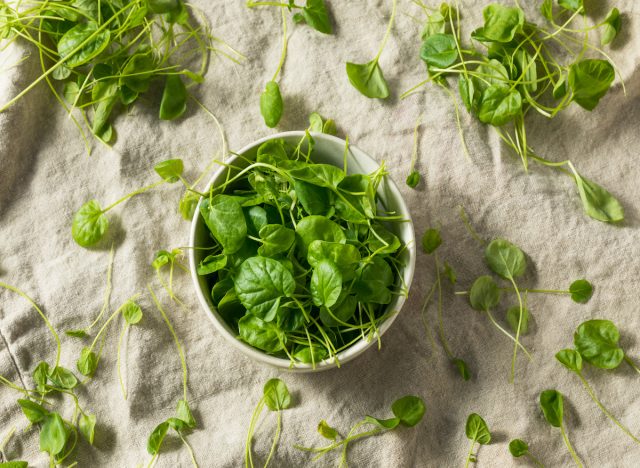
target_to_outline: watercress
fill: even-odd
[[[313,366],[326,359],[336,359],[338,353],[359,340],[378,338],[378,326],[393,312],[385,310],[396,295],[405,293],[399,273],[405,247],[394,232],[393,223],[403,221],[400,216],[385,213],[375,193],[386,174],[384,166],[372,174],[348,174],[345,168],[313,163],[314,143],[312,134],[307,132],[298,145],[288,145],[282,140],[269,140],[258,148],[255,161],[243,160],[227,168],[230,172],[225,183],[213,188],[200,202],[200,213],[211,235],[212,243],[196,248],[207,248],[207,255],[198,265],[198,273],[206,277],[211,287],[211,299],[218,312],[243,342],[268,353]],[[312,116],[310,130],[324,128],[321,116]]]
[[[491,434],[487,424],[481,416],[476,413],[473,413],[468,416],[465,427],[465,432],[466,436],[471,442],[465,465],[465,468],[467,468],[471,462],[476,463],[477,461],[477,454],[473,454],[473,450],[476,444],[483,445],[489,444],[491,440]]]
[[[556,390],[545,390],[540,395],[539,401],[545,419],[551,426],[559,428],[564,442],[574,461],[579,468],[584,466],[573,448],[567,436],[563,420],[563,395]]]
[[[601,29],[601,43],[606,44],[613,40],[621,28],[620,12],[614,7],[604,21],[591,27],[579,27],[572,24],[577,17],[585,13],[583,2],[558,2],[562,7],[559,12],[554,10],[553,2],[549,0],[543,3],[542,12],[551,27],[540,26],[526,19],[520,6],[508,7],[495,3],[486,6],[483,11],[484,24],[471,33],[472,47],[463,44],[460,23],[460,11],[444,2],[439,10],[433,11],[420,2],[414,2],[422,7],[427,17],[421,36],[420,56],[426,64],[428,78],[401,95],[406,97],[428,82],[433,82],[447,92],[452,99],[464,150],[468,154],[460,121],[458,104],[446,80],[450,77],[457,77],[460,97],[467,111],[481,122],[492,126],[502,141],[519,156],[526,172],[531,161],[570,175],[576,185],[585,214],[599,221],[615,223],[624,220],[624,210],[616,198],[601,186],[581,175],[569,160],[556,162],[542,157],[530,147],[526,126],[529,114],[536,112],[551,119],[574,102],[589,111],[593,110],[609,90],[615,78],[616,69],[606,52],[589,41],[589,32],[594,29]],[[584,58],[587,51],[597,52],[602,58]]]
[[[385,47],[394,23],[397,5],[397,0],[392,0],[392,10],[387,29],[377,54],[372,60],[366,63],[360,63],[346,62],[346,68],[347,76],[352,86],[357,89],[360,93],[369,98],[373,98],[386,99],[389,95],[388,85],[384,77],[383,72],[379,64],[379,59]]]
[[[395,401],[390,407],[394,417],[386,419],[379,419],[371,416],[367,416],[351,428],[346,437],[337,440],[340,435],[338,431],[330,426],[323,419],[318,426],[318,433],[323,437],[334,442],[324,447],[306,447],[298,445],[293,446],[300,450],[317,454],[312,461],[316,461],[336,449],[341,449],[341,457],[340,466],[347,466],[347,454],[349,443],[359,439],[369,437],[393,430],[401,426],[408,427],[413,427],[421,421],[426,410],[423,400],[419,396],[407,395]],[[372,430],[357,432],[361,427],[366,425],[373,426]]]
[[[540,468],[544,468],[544,465],[530,452],[528,444],[524,440],[520,439],[512,439],[509,444],[509,451],[513,457],[518,458],[524,457],[528,457],[536,466]]]
[[[254,432],[259,420],[261,414],[265,406],[271,411],[276,412],[277,417],[276,428],[270,450],[264,464],[264,468],[268,466],[277,449],[278,443],[282,428],[282,410],[287,409],[291,406],[291,396],[285,383],[281,379],[273,378],[266,382],[263,389],[263,394],[252,414],[246,440],[245,451],[245,467],[254,467],[253,457],[251,448]]]

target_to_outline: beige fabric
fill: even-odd
[[[493,131],[461,115],[472,160],[463,156],[449,97],[433,86],[401,102],[398,94],[425,78],[424,64],[418,58],[420,9],[408,1],[400,2],[397,22],[381,61],[393,95],[385,102],[364,98],[348,85],[343,62],[369,60],[375,53],[386,26],[391,1],[364,2],[330,1],[337,34],[328,37],[302,26],[291,26],[289,52],[280,82],[287,110],[278,130],[302,129],[311,110],[336,119],[341,134],[379,160],[386,160],[394,180],[403,182],[408,170],[414,122],[422,112],[419,166],[425,181],[416,192],[400,184],[412,211],[418,236],[429,226],[441,224],[444,240],[440,253],[458,272],[459,288],[467,288],[476,276],[487,273],[479,246],[469,237],[456,214],[456,207],[464,204],[477,230],[486,238],[505,237],[520,245],[528,254],[530,263],[523,286],[564,288],[574,279],[587,276],[597,287],[589,305],[574,305],[567,297],[531,296],[529,303],[536,324],[523,342],[533,353],[533,362],[518,358],[516,385],[508,384],[511,344],[447,287],[444,305],[445,329],[454,351],[469,362],[474,378],[464,384],[450,368],[440,348],[432,355],[418,313],[425,290],[433,283],[433,259],[420,254],[408,305],[384,339],[381,351],[372,350],[343,368],[314,375],[290,375],[257,365],[227,347],[198,306],[188,275],[177,274],[176,289],[189,310],[180,310],[161,295],[185,347],[189,371],[189,393],[200,427],[188,438],[202,467],[240,466],[251,412],[268,377],[283,377],[295,397],[295,407],[285,412],[282,438],[273,466],[312,466],[307,455],[294,449],[293,443],[322,444],[315,425],[324,418],[344,433],[365,414],[387,417],[392,400],[409,393],[424,396],[428,409],[424,421],[418,426],[353,444],[348,456],[354,467],[462,466],[468,449],[463,427],[469,412],[483,414],[494,434],[492,443],[478,451],[478,466],[526,466],[510,457],[506,446],[513,437],[528,439],[532,450],[548,467],[572,464],[559,432],[543,422],[537,403],[539,392],[554,387],[566,394],[567,430],[574,447],[588,466],[637,467],[640,450],[599,412],[577,380],[554,361],[554,352],[571,344],[573,329],[590,317],[608,317],[621,326],[623,347],[633,358],[640,359],[640,323],[636,285],[640,275],[638,129],[640,114],[640,6],[633,0],[615,2],[624,14],[624,31],[610,52],[626,81],[626,97],[618,81],[593,114],[574,106],[552,122],[533,114],[530,119],[530,141],[540,154],[555,160],[571,159],[582,172],[610,189],[624,203],[628,218],[622,226],[609,226],[584,217],[571,180],[536,166],[527,175],[501,144]],[[88,251],[72,243],[70,217],[81,204],[94,197],[105,205],[134,189],[155,180],[152,164],[169,157],[183,157],[191,179],[205,166],[221,143],[212,121],[194,105],[180,122],[158,122],[156,104],[142,103],[117,119],[118,140],[111,150],[99,144],[89,158],[77,132],[44,86],[39,86],[0,118],[0,280],[23,287],[44,309],[60,332],[90,323],[101,307],[109,243]],[[115,351],[119,325],[109,330],[104,357],[94,380],[78,391],[83,405],[99,417],[95,448],[81,441],[76,455],[80,466],[131,466],[148,461],[146,439],[155,424],[171,415],[181,394],[180,367],[169,333],[153,307],[144,286],[154,279],[150,263],[155,250],[186,245],[189,225],[176,214],[181,189],[169,185],[133,199],[109,213],[116,250],[111,311],[135,292],[143,292],[144,321],[127,336],[125,364],[130,399],[123,401],[115,371]],[[216,33],[249,57],[240,66],[215,58],[204,84],[193,91],[220,119],[232,150],[269,133],[258,112],[258,94],[273,72],[280,53],[279,13],[272,9],[249,10],[239,1],[195,2],[204,9]],[[54,343],[35,311],[15,295],[0,291],[0,374],[28,385],[36,362],[54,358]],[[639,376],[623,365],[613,373],[588,369],[585,373],[606,406],[638,435],[640,431]],[[46,458],[38,453],[37,429],[22,430],[27,423],[14,401],[20,395],[3,387],[0,391],[0,430],[20,429],[5,451],[11,457],[28,459],[35,466],[46,466]],[[38,75],[35,56],[9,69],[27,50],[15,45],[1,55],[0,102],[5,102]],[[186,450],[173,439],[160,457],[157,466],[190,466]],[[271,413],[256,433],[256,459],[264,460],[276,419]],[[483,1],[464,3],[465,36],[479,23]],[[72,369],[82,344],[64,337],[63,363]],[[332,454],[314,466],[330,466],[337,460]]]

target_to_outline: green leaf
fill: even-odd
[[[292,274],[279,262],[270,258],[260,257],[250,257],[242,263],[235,278],[235,291],[243,306],[252,314],[268,322],[274,319],[282,297],[290,297],[295,291],[295,281]]]
[[[28,420],[32,423],[38,423],[44,420],[44,419],[50,412],[41,405],[26,399],[18,399],[17,401],[22,411]]]
[[[458,372],[464,381],[466,381],[470,380],[471,376],[467,363],[463,360],[458,358],[453,358],[452,362],[458,371]]]
[[[470,305],[476,310],[483,311],[487,311],[497,306],[500,301],[500,291],[495,281],[489,276],[480,276],[474,281],[469,294]]]
[[[619,32],[621,28],[621,20],[620,13],[618,9],[614,7],[609,13],[606,18],[604,22],[602,27],[601,40],[601,45],[606,45],[610,43],[615,39]]]
[[[465,428],[466,437],[469,439],[482,445],[486,445],[490,443],[491,439],[491,435],[487,424],[481,416],[475,413],[471,413],[468,417]]]
[[[78,329],[74,330],[68,330],[64,333],[68,336],[76,338],[84,338],[88,336],[87,332],[83,329]]]
[[[574,334],[574,346],[581,356],[585,360],[596,367],[604,369],[613,369],[618,367],[624,358],[624,353],[618,344],[620,336],[617,327],[609,320],[596,319],[586,321],[579,326]]]
[[[422,399],[416,396],[408,395],[396,400],[392,405],[392,412],[399,420],[401,424],[407,427],[412,427],[419,423],[422,419],[426,410],[425,404]]]
[[[80,357],[77,362],[77,368],[80,373],[85,376],[89,377],[93,376],[98,364],[98,356],[88,347],[84,347],[81,352]]]
[[[355,314],[358,302],[355,296],[346,294],[346,292],[343,288],[341,297],[334,306],[332,306],[330,310],[326,307],[322,307],[319,314],[321,322],[328,327],[337,327],[343,325],[349,321]]]
[[[328,119],[324,124],[323,129],[322,127],[322,132],[326,134],[333,135],[335,136],[337,133],[337,129],[335,121],[332,119]]]
[[[88,247],[96,244],[102,239],[108,228],[109,224],[108,220],[101,208],[99,204],[96,200],[91,200],[83,205],[74,215],[72,223],[72,237],[77,244],[83,247]]]
[[[324,123],[322,118],[318,113],[314,112],[309,115],[309,130],[310,132],[314,132],[321,133],[323,128]]]
[[[59,454],[63,449],[70,434],[65,425],[60,415],[56,413],[50,413],[45,416],[40,432],[40,451],[47,452],[52,456]]]
[[[186,88],[180,76],[181,75],[167,75],[161,101],[159,113],[159,118],[162,120],[173,120],[183,115],[187,108],[186,103],[188,95]]]
[[[370,416],[366,416],[365,421],[371,424],[373,424],[385,430],[390,430],[396,428],[400,423],[400,419],[396,417],[387,419],[380,419]]]
[[[159,452],[164,439],[169,428],[169,423],[165,421],[161,423],[154,429],[149,437],[147,444],[147,450],[150,455],[155,455]]]
[[[110,30],[105,28],[98,33],[99,27],[97,23],[90,21],[86,23],[76,25],[67,31],[58,42],[57,47],[59,55],[61,59],[66,59],[65,64],[68,68],[73,68],[88,62],[98,55],[108,46],[110,39]]]
[[[426,62],[429,67],[442,68],[446,68],[454,64],[458,58],[458,52],[455,40],[452,34],[443,34],[440,33],[431,35],[424,40],[421,48],[420,57]]]
[[[284,106],[278,83],[274,81],[269,81],[260,97],[260,111],[266,125],[270,128],[274,128],[279,122],[282,116]]]
[[[365,303],[369,302],[379,304],[387,304],[391,302],[393,295],[388,287],[392,285],[394,280],[394,275],[388,263],[383,259],[378,256],[374,256],[371,261],[364,266],[352,289],[356,294],[358,301]]]
[[[78,423],[78,428],[80,432],[91,445],[93,445],[94,440],[96,420],[96,416],[92,414],[84,413],[80,416]]]
[[[24,461],[10,461],[6,462],[0,462],[0,468],[28,468],[28,462]]]
[[[193,416],[187,401],[183,399],[179,399],[176,411],[176,417],[184,422],[188,428],[196,428],[196,422]]]
[[[444,269],[443,273],[452,285],[455,285],[457,282],[457,276],[455,272],[452,267],[451,267],[447,261],[445,261],[444,264]]]
[[[441,245],[442,241],[441,235],[439,229],[431,228],[426,230],[422,237],[422,243],[423,251],[428,254],[431,254]]]
[[[342,290],[342,276],[337,266],[332,262],[328,260],[322,260],[314,267],[311,279],[310,288],[311,295],[314,305],[319,306],[332,307],[337,301]]]
[[[320,435],[325,438],[331,440],[336,440],[338,436],[338,431],[334,428],[328,425],[328,424],[323,418],[318,425],[317,430]]]
[[[291,229],[279,224],[267,224],[260,229],[259,236],[262,241],[262,245],[258,249],[258,254],[262,256],[272,257],[278,254],[283,253],[289,250],[295,241],[295,232]]]
[[[491,85],[482,94],[478,115],[481,122],[495,126],[501,126],[511,121],[522,112],[522,99],[520,93],[515,89],[507,89],[501,86]]]
[[[159,176],[164,180],[169,183],[174,183],[179,181],[184,169],[184,167],[182,159],[168,159],[170,160],[163,161],[155,165],[154,169]]]
[[[563,98],[567,93],[567,83],[566,79],[563,75],[560,80],[555,83],[552,94],[554,98],[554,99],[558,100]]]
[[[330,191],[328,189],[299,180],[294,180],[294,187],[296,195],[300,203],[307,213],[311,215],[326,215],[329,211],[331,207]]]
[[[585,279],[573,281],[570,286],[569,291],[571,295],[571,298],[574,302],[583,304],[589,301],[593,294],[593,287],[590,282]]]
[[[187,190],[179,202],[179,212],[184,220],[190,220],[193,218],[197,205],[200,196]]]
[[[33,372],[33,379],[37,389],[39,393],[44,394],[46,391],[46,387],[48,379],[49,371],[49,365],[44,361],[39,363],[36,367]]]
[[[417,171],[413,170],[407,177],[406,180],[406,184],[411,188],[415,188],[419,183],[421,179],[421,174]]]
[[[119,80],[121,87],[125,86],[136,94],[145,92],[149,89],[150,80],[153,75],[153,71],[155,67],[154,59],[150,53],[146,53],[144,54],[135,54],[129,58],[121,72],[122,74]]]
[[[568,10],[574,11],[578,11],[579,9],[583,9],[583,0],[558,0],[558,4],[562,7]]]
[[[205,275],[213,273],[218,271],[224,268],[227,264],[228,257],[222,253],[217,255],[210,255],[206,257],[198,264],[197,271],[198,275]]]
[[[520,439],[513,439],[509,444],[509,450],[512,455],[517,458],[527,455],[529,452],[529,448],[527,443]]]
[[[130,325],[134,325],[139,323],[143,317],[143,313],[141,308],[136,302],[129,300],[123,305],[122,310],[122,314],[126,322]]]
[[[585,178],[574,172],[574,177],[583,206],[585,213],[592,218],[599,221],[613,223],[624,220],[624,209],[618,200],[609,192],[601,186],[590,180]]]
[[[525,21],[524,13],[519,7],[508,7],[498,4],[491,4],[483,10],[484,24],[482,31],[483,36],[491,41],[506,43],[511,42],[517,34],[521,31]]]
[[[402,245],[400,239],[394,234],[389,231],[383,226],[380,224],[375,223],[371,225],[367,242],[368,247],[372,252],[376,252],[376,255],[387,255],[398,251]]]
[[[569,70],[568,80],[569,86],[573,93],[573,100],[582,107],[590,111],[596,107],[600,100],[608,91],[615,78],[615,71],[612,65],[606,60],[594,59],[586,59],[572,64]]]
[[[522,318],[520,322],[520,312],[521,310],[519,306],[514,306],[509,308],[506,314],[506,319],[513,331],[517,333],[519,322],[520,324],[520,334],[528,334],[528,326],[530,317],[529,312],[527,308],[522,308]]]
[[[554,427],[561,427],[563,419],[563,397],[561,393],[556,390],[545,390],[540,395],[540,405],[543,412],[544,416],[548,423]]]
[[[565,349],[558,352],[555,356],[558,361],[564,366],[568,369],[576,373],[580,373],[583,367],[582,360],[582,356],[576,350],[572,349]]]
[[[289,408],[291,404],[291,399],[290,394],[286,385],[281,379],[273,378],[266,382],[263,390],[264,398],[264,402],[271,411],[280,411]]]
[[[484,255],[486,263],[493,272],[505,279],[514,279],[524,274],[526,267],[526,259],[522,250],[512,243],[503,239],[495,239],[486,247]]]
[[[424,26],[421,34],[421,38],[424,42],[427,38],[436,34],[442,34],[445,32],[446,24],[446,20],[441,12],[436,11],[428,16]]]
[[[361,258],[358,248],[350,244],[345,244],[316,240],[309,244],[307,260],[312,267],[316,267],[322,260],[328,260],[337,266],[343,278],[343,281],[350,281],[355,275],[355,271]]]
[[[247,228],[245,219],[242,211],[242,207],[234,197],[220,194],[215,196],[210,203],[209,198],[204,198],[200,206],[201,213],[209,229],[215,238],[221,245],[227,255],[235,253],[241,248],[245,241],[247,234]]]
[[[346,237],[344,232],[339,225],[323,216],[312,215],[301,219],[296,226],[296,233],[300,238],[301,243],[300,248],[301,254],[306,257],[309,246],[314,241],[319,240],[344,244],[346,243]]]
[[[347,62],[346,69],[349,80],[353,87],[357,89],[360,93],[369,98],[377,98],[384,99],[389,96],[389,91],[388,86],[378,62],[377,58],[370,62],[362,64]]]
[[[332,26],[329,17],[324,0],[307,0],[306,5],[302,10],[302,16],[307,24],[318,31],[325,34],[332,34],[333,32]]]
[[[49,375],[49,378],[55,386],[65,389],[72,389],[76,387],[78,383],[77,379],[73,373],[69,370],[60,366],[58,366],[53,369]]]
[[[345,174],[343,170],[333,165],[325,164],[309,164],[304,162],[287,160],[279,164],[280,167],[288,171],[289,175],[294,179],[303,181],[317,186],[335,189],[345,178]]]

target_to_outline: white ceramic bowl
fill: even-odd
[[[256,361],[279,368],[299,372],[317,371],[337,367],[335,359],[329,359],[316,363],[315,370],[310,364],[296,363],[292,366],[289,360],[269,355],[237,339],[234,331],[218,313],[212,302],[210,295],[210,288],[205,277],[199,276],[196,271],[198,263],[206,256],[206,251],[191,248],[189,252],[189,264],[198,299],[204,311],[216,329],[231,346]],[[409,211],[395,183],[386,176],[378,189],[379,199],[387,211],[393,211],[408,221],[400,223],[394,223],[389,226],[407,247],[401,257],[406,266],[401,271],[407,290],[411,284],[415,267],[416,247],[413,224]],[[315,144],[313,161],[342,167],[346,141],[330,135],[313,133]],[[348,173],[370,174],[379,168],[379,164],[357,147],[350,145],[347,160]],[[297,144],[305,133],[300,130],[272,135],[255,141],[237,152],[250,160],[254,160],[260,145],[269,140],[281,138],[290,143]],[[195,247],[209,245],[210,241],[208,230],[200,213],[200,201],[193,218],[190,235],[190,246]],[[353,359],[375,343],[375,339],[369,341],[363,339],[336,355],[341,365]],[[384,334],[392,324],[405,301],[405,297],[397,295],[387,308],[396,312],[383,322],[379,329],[380,336]],[[213,174],[205,192],[213,185],[217,185],[224,181],[228,169],[223,166]],[[238,156],[232,156],[226,161],[230,164],[247,166]]]

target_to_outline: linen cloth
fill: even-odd
[[[588,467],[638,467],[640,449],[599,411],[578,380],[553,359],[556,351],[570,346],[576,325],[589,318],[609,318],[621,328],[621,346],[633,359],[640,359],[640,301],[635,291],[640,277],[640,167],[637,163],[640,108],[640,7],[636,1],[586,2],[598,20],[614,2],[623,14],[623,30],[609,50],[626,84],[626,96],[619,80],[591,114],[575,105],[552,121],[533,114],[528,117],[529,141],[539,154],[554,160],[571,159],[581,173],[606,187],[625,205],[626,221],[615,227],[585,217],[573,182],[553,171],[533,166],[528,175],[491,129],[461,113],[470,159],[464,157],[449,96],[433,85],[402,101],[398,95],[427,76],[419,54],[422,11],[410,1],[399,1],[397,20],[380,61],[393,95],[386,101],[366,99],[347,83],[345,61],[366,62],[375,55],[390,13],[391,1],[328,2],[335,28],[331,37],[290,21],[289,50],[280,80],[286,111],[277,130],[266,129],[259,113],[259,94],[273,73],[281,50],[280,12],[273,8],[247,9],[244,1],[195,1],[211,22],[215,33],[248,57],[240,66],[215,56],[204,83],[190,91],[219,117],[232,150],[272,132],[306,128],[308,113],[315,111],[338,122],[339,134],[387,165],[412,211],[417,237],[431,226],[441,226],[444,242],[438,254],[458,272],[457,290],[467,289],[476,277],[489,272],[482,259],[482,248],[468,235],[456,212],[462,204],[483,238],[508,238],[528,253],[528,269],[520,284],[533,288],[565,289],[575,279],[587,277],[597,288],[589,304],[577,305],[566,296],[529,295],[533,327],[522,343],[532,351],[533,361],[518,357],[515,385],[508,382],[512,344],[447,285],[444,292],[444,329],[454,352],[469,363],[474,378],[462,383],[439,346],[432,351],[418,312],[424,296],[434,280],[433,258],[420,253],[408,303],[383,339],[381,351],[373,348],[341,369],[297,376],[256,364],[227,345],[198,306],[189,275],[176,273],[175,290],[186,305],[186,311],[172,304],[155,279],[150,265],[155,251],[187,245],[189,225],[175,212],[183,189],[168,185],[131,199],[107,214],[111,222],[108,239],[92,250],[78,247],[71,238],[71,218],[76,209],[93,197],[105,206],[131,191],[156,180],[152,165],[170,157],[183,157],[190,180],[222,149],[214,122],[191,102],[186,117],[174,122],[158,122],[156,101],[141,102],[116,119],[117,140],[111,149],[94,142],[94,153],[88,157],[79,134],[44,85],[39,85],[0,117],[0,280],[21,287],[40,304],[59,332],[88,325],[101,309],[110,242],[116,247],[110,311],[139,291],[145,317],[126,337],[123,367],[130,397],[124,402],[115,370],[115,352],[120,323],[109,329],[101,366],[92,381],[79,389],[81,405],[98,416],[94,448],[81,441],[75,454],[80,466],[135,466],[149,461],[145,441],[155,425],[172,415],[182,391],[180,364],[170,335],[151,302],[146,286],[150,281],[169,313],[185,349],[189,375],[189,398],[199,426],[188,438],[202,467],[242,466],[245,437],[251,414],[269,377],[282,377],[294,396],[294,406],[283,413],[283,432],[272,466],[336,466],[339,454],[331,454],[316,463],[292,445],[324,445],[315,427],[322,418],[344,433],[366,414],[389,418],[391,402],[407,393],[423,396],[428,410],[420,425],[353,443],[348,453],[352,467],[436,467],[463,466],[469,445],[463,431],[467,416],[474,411],[486,418],[494,438],[479,450],[477,467],[527,466],[528,460],[514,460],[506,449],[512,437],[527,439],[531,450],[546,466],[566,466],[572,463],[558,430],[545,423],[537,403],[540,391],[553,387],[564,393],[567,435]],[[55,344],[39,317],[22,298],[0,290],[0,374],[31,386],[31,372],[39,360],[53,360]],[[585,374],[606,406],[636,434],[640,434],[639,376],[624,364],[610,373],[586,367]],[[39,453],[37,427],[23,431],[27,423],[16,403],[19,393],[0,388],[0,431],[19,429],[5,450],[10,459],[27,459],[34,466],[47,466],[47,458]],[[17,42],[1,55],[0,102],[4,103],[39,75],[35,51]],[[406,187],[414,124],[421,114],[418,167],[424,178],[416,191]],[[259,464],[264,461],[275,426],[275,415],[268,413],[256,432],[252,449]],[[163,449],[156,466],[191,466],[187,452],[177,439],[170,438]],[[468,1],[461,4],[464,38],[482,22],[481,12],[487,1]],[[83,345],[79,340],[63,337],[62,364],[72,369]],[[536,2],[523,2],[530,18],[542,23]],[[503,300],[497,318],[504,325],[504,311],[512,298]],[[16,65],[20,58],[31,51],[32,57]]]

